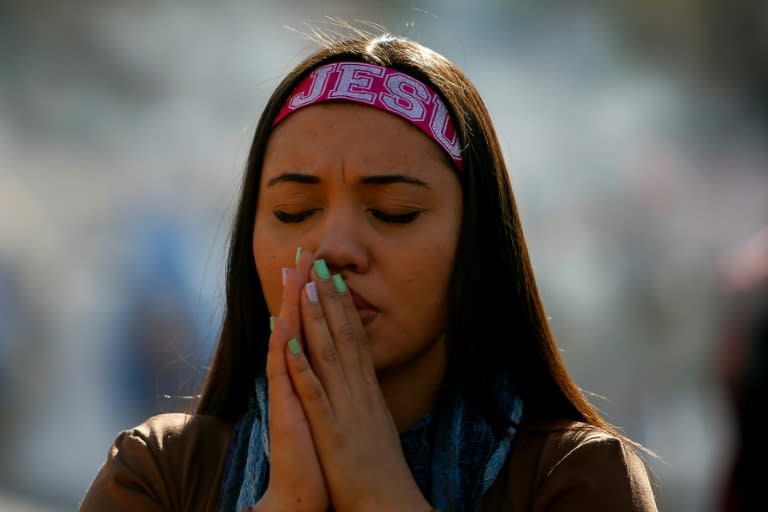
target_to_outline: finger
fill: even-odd
[[[300,293],[309,276],[309,271],[308,269],[311,264],[312,253],[299,247],[296,251],[295,256],[295,267],[291,268],[287,267],[282,269],[283,291],[279,316],[286,324],[291,335],[295,337],[301,342],[302,338],[302,331],[299,300]]]
[[[285,353],[287,344],[290,338],[286,324],[282,319],[273,317],[274,326],[269,341],[266,370],[269,405],[271,412],[282,406],[282,412],[287,413],[291,409],[285,406],[298,398],[294,390],[292,381],[287,367]],[[302,413],[300,408],[287,416],[283,414],[269,414],[270,423],[290,424],[301,418],[297,413]]]
[[[342,309],[345,324],[341,324],[340,332],[334,334],[334,338],[337,342],[337,349],[340,353],[342,361],[346,361],[345,367],[349,375],[360,373],[378,387],[367,334],[346,282],[341,275],[332,276],[337,294],[336,298]]]
[[[306,280],[296,268],[282,268],[283,276],[283,294],[279,316],[283,321],[288,330],[289,338],[294,337],[300,341],[302,340],[301,319],[301,313],[299,309],[299,296]]]
[[[317,289],[319,301],[327,326],[343,367],[349,379],[357,383],[361,373],[361,347],[367,343],[367,337],[358,313],[343,277],[339,274],[331,276],[328,272],[323,260],[317,260],[313,266],[312,277]]]
[[[302,280],[301,282],[302,286],[311,279],[309,274],[314,260],[314,253],[310,250],[299,247],[297,250],[295,260],[295,267]]]
[[[339,353],[327,325],[318,297],[317,287],[315,281],[309,281],[305,286],[301,298],[302,323],[304,334],[306,355],[310,360],[314,371],[333,404],[338,400],[345,400],[349,398],[350,388]]]
[[[299,343],[294,339],[290,339],[286,346],[286,362],[293,386],[299,398],[315,439],[322,435],[323,427],[332,424],[335,415],[333,409],[323,386],[315,373]]]

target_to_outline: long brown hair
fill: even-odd
[[[359,33],[351,38],[328,42],[293,69],[272,94],[259,120],[247,162],[238,209],[231,234],[226,283],[226,308],[217,351],[196,412],[234,420],[245,410],[255,377],[264,375],[269,331],[269,316],[252,255],[252,236],[262,165],[272,121],[295,85],[318,65],[340,60],[356,60],[395,68],[427,83],[442,96],[453,116],[463,148],[464,171],[460,174],[464,205],[457,257],[451,281],[446,337],[449,356],[444,389],[460,389],[493,415],[495,407],[489,397],[499,375],[506,375],[523,397],[527,417],[574,419],[615,431],[585,398],[565,367],[549,327],[536,284],[505,163],[490,116],[479,93],[459,68],[442,56],[413,41],[384,34],[376,36]]]

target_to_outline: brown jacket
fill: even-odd
[[[646,470],[640,458],[619,439],[594,427],[577,422],[546,422],[521,426],[505,465],[481,503],[481,512],[581,512],[653,512],[657,510]],[[120,433],[111,447],[106,461],[90,486],[80,506],[80,512],[194,511],[219,512],[219,491],[227,449],[233,429],[233,425],[209,416],[192,416],[178,413],[155,416],[135,428]]]

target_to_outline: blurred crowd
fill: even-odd
[[[395,1],[261,2],[40,2],[0,1],[0,510],[72,510],[102,462],[114,434],[154,413],[191,409],[214,344],[220,319],[227,234],[248,142],[267,95],[281,77],[312,45],[297,32],[328,26],[325,16],[370,20],[434,48],[462,66],[484,95],[503,141],[533,260],[553,329],[576,380],[603,411],[632,437],[661,456],[651,464],[658,478],[661,509],[688,512],[732,510],[747,496],[750,452],[754,406],[765,386],[767,304],[756,291],[767,275],[768,165],[768,41],[763,26],[768,10],[760,1],[716,2],[710,0],[526,2]]]

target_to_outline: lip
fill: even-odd
[[[349,291],[362,323],[366,325],[375,319],[378,315],[379,311],[363,297],[352,289],[351,287],[348,287]]]

